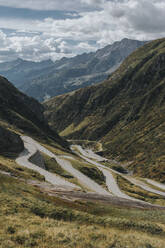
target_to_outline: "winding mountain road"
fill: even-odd
[[[89,189],[95,192],[106,195],[112,195],[107,191],[94,181],[92,180],[82,173],[74,168],[73,167],[70,162],[64,159],[61,159],[61,156],[59,160],[59,158],[56,158],[56,161],[60,164],[62,168],[66,170],[67,167],[67,171],[75,177],[77,178],[80,183],[81,184],[85,186]],[[72,159],[72,157],[69,158]]]
[[[122,176],[133,184],[147,191],[155,194],[160,195],[164,197],[165,197],[165,192],[160,191],[150,187],[150,186],[139,180],[131,177],[129,176]],[[155,183],[157,184],[156,181]],[[153,183],[152,184],[155,186]]]
[[[74,168],[73,167],[70,162],[66,160],[66,156],[62,157],[63,156],[57,156],[41,145],[33,139],[27,136],[21,136],[22,141],[23,139],[25,149],[16,160],[16,162],[20,165],[28,168],[38,172],[45,177],[46,180],[54,185],[59,185],[76,189],[81,189],[77,185],[73,184],[62,178],[53,173],[51,173],[35,165],[31,162],[29,162],[29,159],[38,151],[44,153],[50,157],[56,159],[57,163],[65,170],[71,174],[76,178],[77,178],[80,183],[81,184],[90,190],[100,194],[109,195],[111,194],[95,182]],[[69,159],[72,159],[71,155],[70,157],[68,156]]]
[[[71,149],[75,147],[76,148],[77,148],[82,155],[87,158],[93,158],[91,159],[95,160],[99,162],[104,161],[108,160],[107,159],[99,155],[95,154],[92,150],[88,149],[84,150],[86,149],[84,149],[79,145],[74,145],[70,147],[72,148]]]
[[[153,188],[146,184],[142,181],[138,179],[136,179],[130,176],[125,175],[119,172],[113,170],[97,162],[93,161],[93,159],[101,162],[101,156],[96,155],[92,152],[85,151],[81,146],[77,145],[74,145],[70,147],[74,152],[77,150],[80,152],[76,152],[78,155],[88,162],[95,165],[99,169],[102,171],[106,178],[106,183],[108,188],[114,195],[128,199],[135,200],[135,198],[133,198],[127,195],[121,191],[116,182],[112,174],[113,173],[117,174],[121,176],[127,180],[131,183],[149,192],[165,197],[165,192],[160,191]],[[151,184],[160,188],[161,189],[165,189],[165,185],[161,184],[149,179],[146,179],[147,182]],[[102,159],[103,161],[104,159],[104,158]],[[91,159],[88,158],[90,157]]]
[[[159,188],[163,190],[165,190],[165,185],[163,184],[150,179],[145,179],[147,183],[148,183]]]
[[[78,186],[73,184],[58,176],[53,173],[51,173],[44,169],[36,165],[29,161],[29,160],[37,151],[40,146],[38,146],[37,142],[34,142],[34,140],[28,137],[23,136],[21,137],[24,143],[25,150],[22,152],[16,160],[16,162],[20,165],[33,170],[39,173],[45,177],[46,181],[47,181],[53,185],[59,185],[65,188],[68,187],[73,190],[74,189],[81,189]],[[42,146],[40,150],[41,151],[42,149],[42,153],[44,149]]]
[[[108,188],[109,191],[112,192],[113,195],[124,198],[130,200],[136,200],[136,201],[138,200],[134,198],[129,196],[122,192],[117,184],[117,183],[109,169],[105,166],[95,161],[93,161],[93,159],[96,160],[101,161],[106,160],[100,156],[97,155],[92,152],[86,152],[82,147],[77,145],[75,145],[71,146],[71,148],[74,153],[76,149],[77,150],[80,151],[75,153],[78,155],[86,161],[91,164],[95,165],[104,175],[106,179],[106,184]],[[90,159],[91,157],[92,159]]]
[[[75,177],[81,185],[86,187],[89,190],[96,193],[109,196],[113,194],[115,196],[129,200],[138,201],[137,199],[129,196],[121,191],[112,173],[118,174],[133,184],[149,192],[165,197],[165,192],[155,189],[151,187],[147,184],[140,180],[113,170],[101,164],[100,165],[100,161],[105,161],[106,159],[100,156],[95,154],[94,152],[89,150],[85,150],[80,146],[75,145],[70,148],[84,160],[89,163],[95,165],[104,175],[106,179],[106,184],[109,191],[106,190],[94,181],[73,167],[70,161],[67,160],[73,159],[76,160],[71,156],[58,156],[53,153],[41,145],[33,139],[27,136],[21,136],[22,141],[23,139],[25,149],[19,156],[16,161],[19,165],[23,166],[38,172],[45,177],[46,181],[47,181],[53,185],[60,186],[64,189],[77,190],[82,189],[78,186],[53,173],[49,172],[46,170],[36,165],[29,161],[30,158],[39,151],[40,152],[44,153],[50,157],[55,159],[60,166],[65,170]],[[161,189],[165,189],[165,185],[161,184],[149,179],[146,179],[146,182]]]

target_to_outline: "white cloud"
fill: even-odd
[[[107,0],[81,0],[81,3],[88,4],[86,5],[93,6],[97,6],[101,7],[106,1]]]
[[[98,44],[103,45],[114,42],[115,40],[119,40],[125,37],[137,39],[152,39],[162,37],[165,35],[164,17],[165,10],[165,6],[161,1],[158,6],[158,0],[156,4],[154,0],[149,1],[145,0],[132,0],[126,1],[119,1],[111,2],[111,1],[104,3],[104,9],[90,12],[86,12],[80,13],[80,17],[77,19],[55,20],[48,18],[41,22],[38,22],[38,29],[42,28],[44,30],[48,29],[51,35],[57,37],[61,37],[64,39],[72,39],[81,42],[86,42],[90,40],[95,40]],[[85,0],[84,1],[90,2],[93,0]]]
[[[91,52],[96,50],[96,46],[95,48],[92,44],[91,46],[88,42],[80,42],[77,46],[77,47],[79,50],[79,52],[83,52],[81,53],[86,52],[92,51]]]
[[[68,11],[68,18],[58,20],[51,18],[47,18],[43,20],[11,19],[0,19],[0,27],[21,30],[10,35],[0,32],[0,44],[1,50],[0,55],[2,60],[2,52],[4,60],[6,53],[11,55],[7,58],[18,56],[27,59],[36,60],[40,60],[51,57],[54,60],[63,56],[72,56],[79,53],[93,51],[108,44],[126,37],[135,39],[146,40],[159,38],[165,36],[165,27],[164,22],[165,4],[164,0],[106,0],[64,0],[62,3],[58,0],[50,0],[46,2],[43,0],[35,0],[19,1],[17,0],[7,1],[0,0],[0,4],[18,7],[22,7],[43,8],[58,9],[79,10],[75,18],[70,18],[70,15]],[[84,10],[85,5],[88,11]]]
[[[6,60],[11,60],[15,59],[19,57],[24,59],[38,61],[51,58],[53,60],[59,59],[64,56],[69,56],[67,57],[73,56],[72,51],[69,51],[68,46],[66,42],[60,39],[56,39],[52,37],[48,37],[43,35],[38,35],[34,34],[33,36],[24,36],[26,35],[21,36],[16,33],[11,36],[7,36],[4,32],[0,31],[0,59],[1,61]]]

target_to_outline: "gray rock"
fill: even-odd
[[[38,150],[35,154],[30,157],[29,161],[34,164],[44,169],[45,169],[44,159],[43,158],[40,152]]]

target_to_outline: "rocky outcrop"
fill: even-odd
[[[0,127],[0,154],[6,154],[15,153],[19,153],[23,151],[24,147],[23,143],[20,137],[20,136],[15,133],[3,128],[4,127]]]

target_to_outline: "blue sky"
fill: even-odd
[[[0,16],[1,20],[3,18],[24,19],[42,20],[49,17],[51,18],[58,19],[64,19],[68,18],[68,14],[75,16],[73,15],[77,12],[73,11],[69,11],[71,12],[59,10],[40,10],[21,8],[8,7],[4,6],[0,6]],[[70,18],[72,18],[71,15]]]
[[[165,0],[46,0],[0,0],[0,61],[6,61],[13,60],[19,57],[23,59],[37,61],[48,59],[57,60],[64,56],[70,57],[85,52],[90,52],[122,39],[126,37],[132,39],[147,40],[159,38],[165,36]]]

